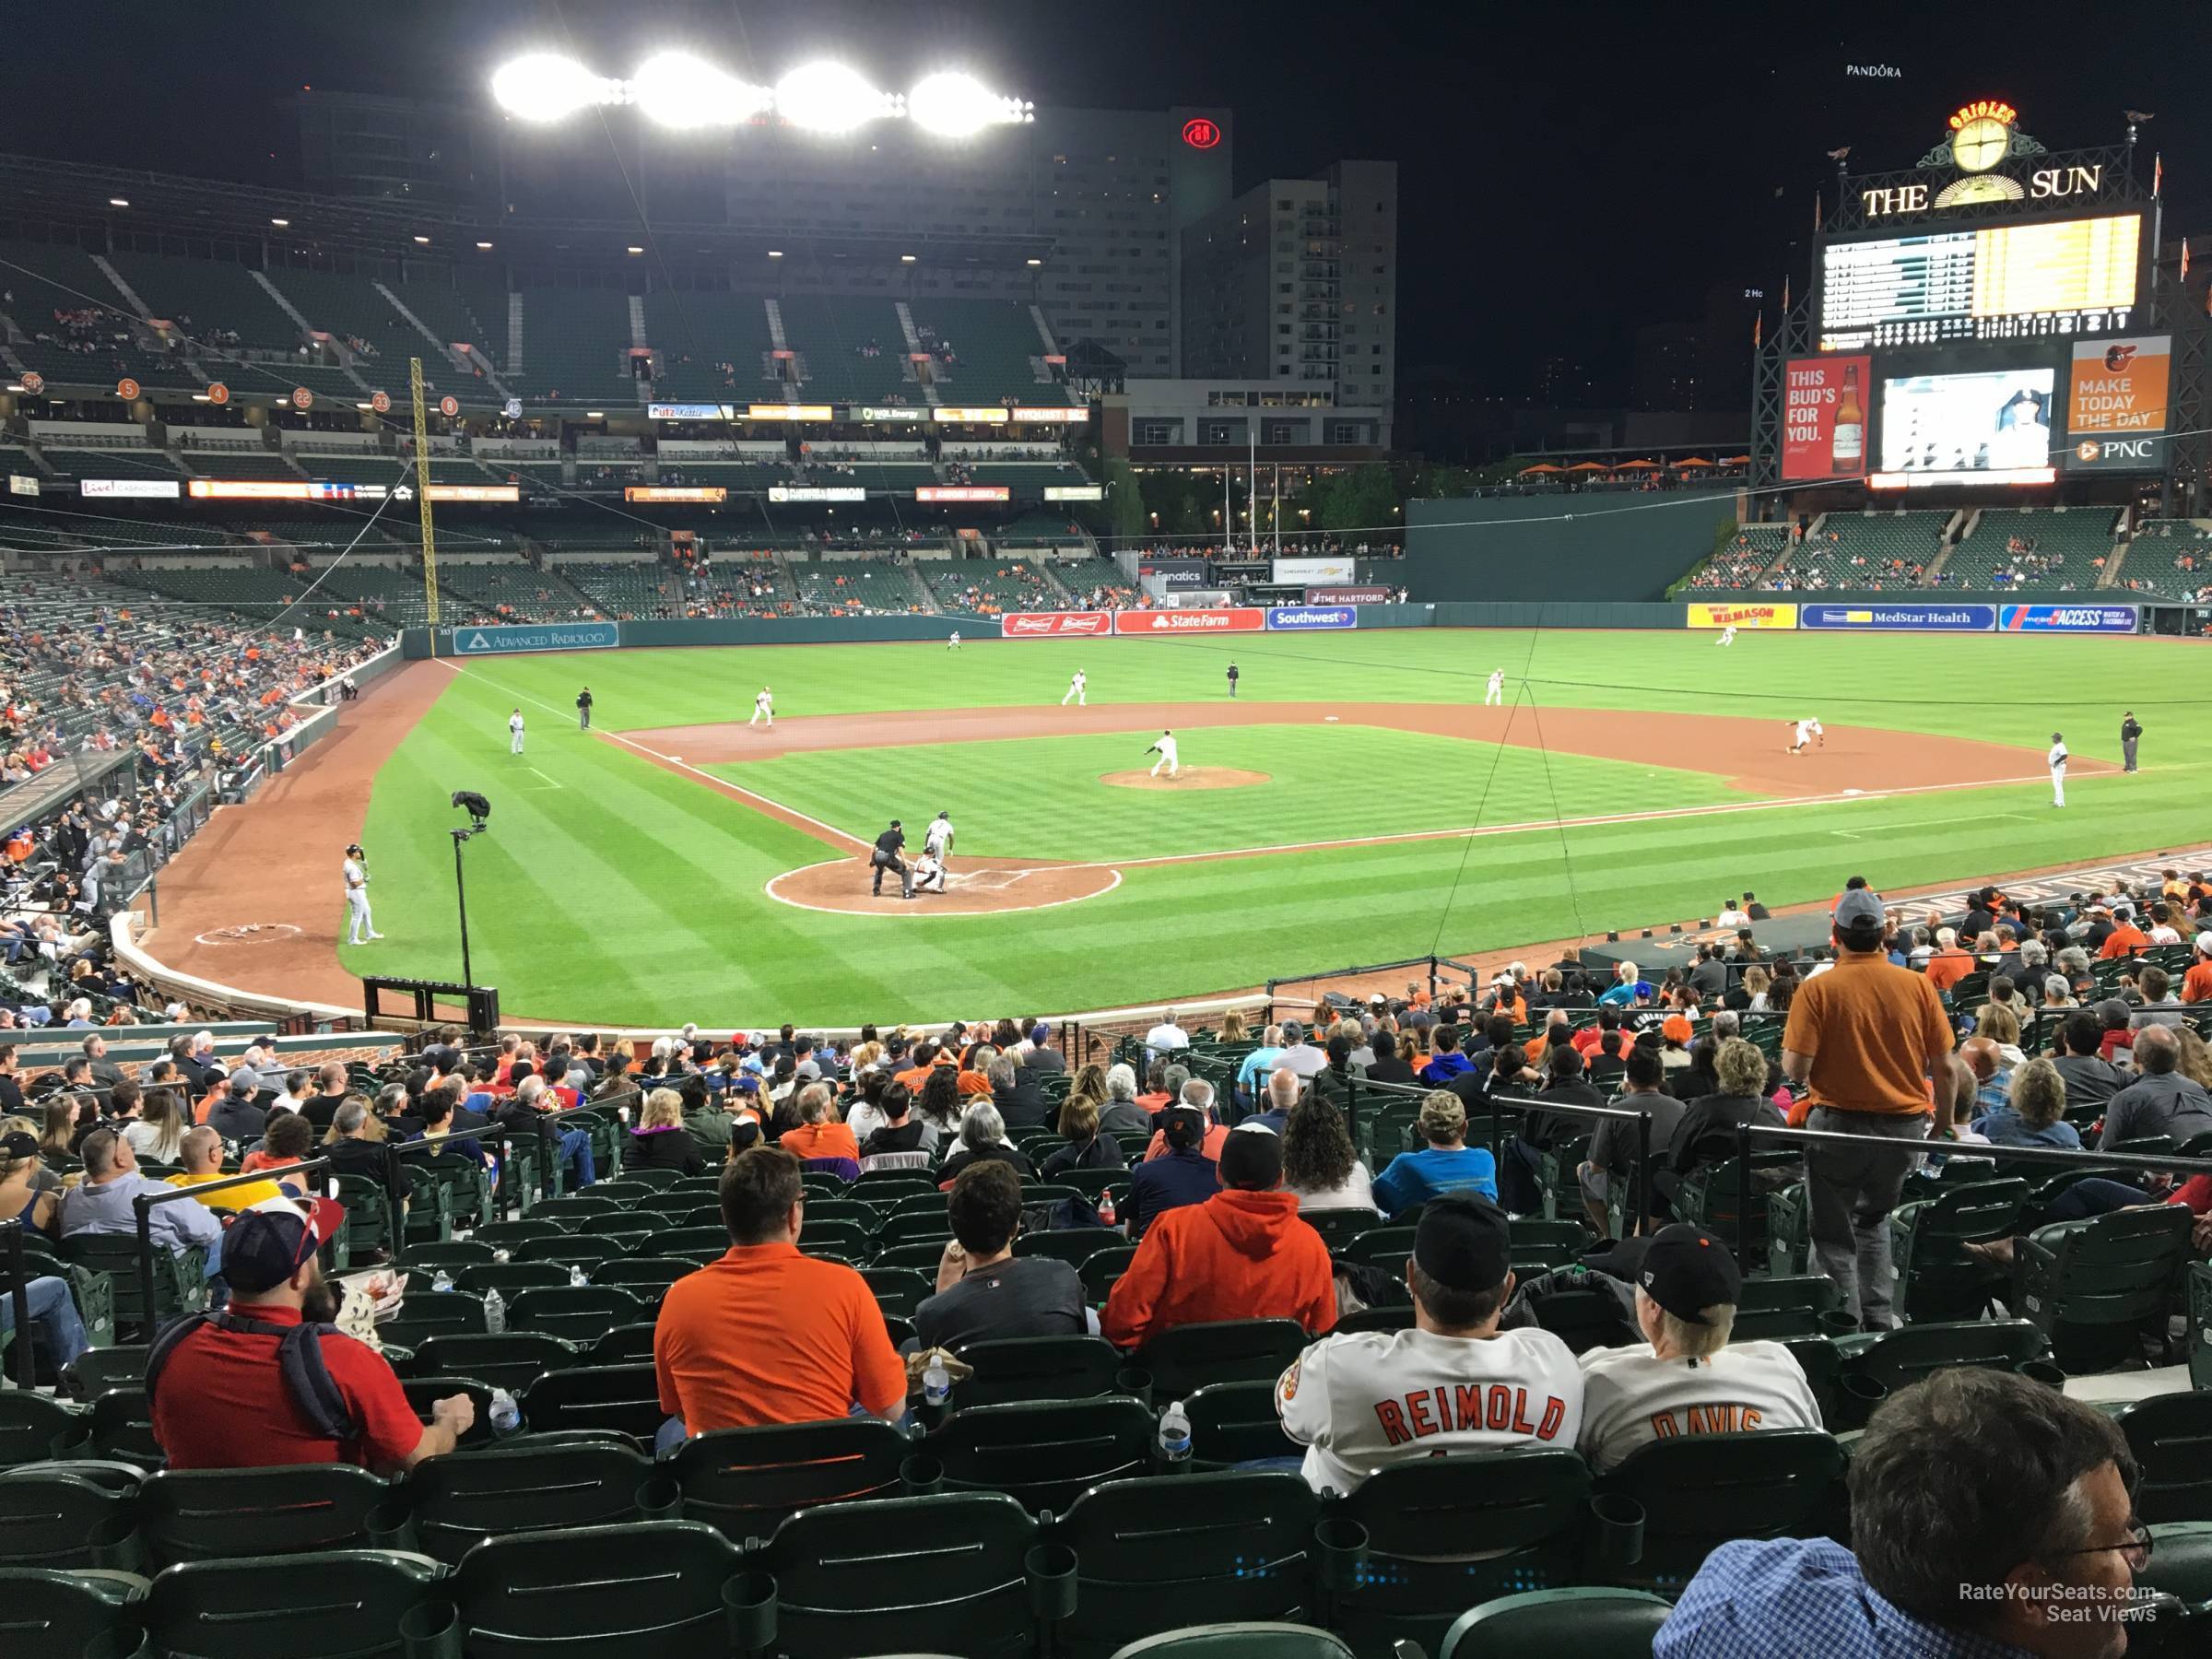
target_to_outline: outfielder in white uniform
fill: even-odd
[[[960,648],[961,641],[961,634],[956,630],[950,633],[948,640],[948,649],[956,651]]]
[[[370,900],[365,888],[369,878],[365,869],[365,853],[358,843],[347,847],[342,871],[348,912],[347,944],[357,945],[382,938],[382,935],[373,930]]]
[[[1512,1288],[1504,1214],[1471,1194],[1450,1194],[1430,1201],[1418,1225],[1408,1280],[1415,1289],[1415,1329],[1394,1332],[1335,1335],[1309,1347],[1276,1383],[1276,1406],[1287,1436],[1306,1446],[1302,1473],[1315,1491],[1352,1492],[1377,1468],[1446,1453],[1573,1445],[1583,1430],[1583,1379],[1572,1353],[1557,1335],[1538,1328],[1499,1331],[1498,1318]]]
[[[1504,674],[1501,668],[1493,670],[1488,677],[1483,706],[1501,706],[1503,701],[1502,691]]]
[[[511,735],[511,754],[518,756],[524,754],[524,721],[518,707],[512,711],[508,724]]]
[[[924,850],[941,861],[949,853],[955,839],[956,831],[949,819],[948,812],[941,811],[924,831]]]
[[[1736,629],[1734,624],[1724,626],[1716,641],[1716,645],[1728,646],[1734,643],[1736,634]]]
[[[1087,677],[1079,668],[1072,677],[1069,688],[1064,695],[1061,706],[1065,706],[1072,698],[1079,706],[1087,706],[1086,693]]]
[[[1585,1390],[1579,1445],[1594,1470],[1611,1469],[1641,1446],[1665,1439],[1768,1430],[1825,1428],[1819,1407],[1796,1358],[1779,1341],[1725,1342],[1741,1290],[1740,1276],[1725,1244],[1689,1224],[1674,1224],[1653,1234],[1636,1266],[1635,1315],[1644,1343],[1588,1350],[1581,1358]]]
[[[2051,747],[2047,754],[2047,764],[2053,792],[2053,806],[2065,807],[2065,778],[2069,754],[2060,733],[2053,732]]]
[[[1824,729],[1818,719],[1799,719],[1794,723],[1792,741],[1786,751],[1793,755],[1800,753],[1808,743],[1817,741],[1818,747],[1824,747],[1825,742]]]
[[[761,691],[756,696],[754,711],[747,724],[749,727],[765,720],[769,730],[772,730],[773,721],[773,701],[771,689],[764,686]]]
[[[1148,775],[1156,778],[1162,768],[1166,768],[1171,780],[1179,775],[1178,745],[1171,731],[1163,731],[1161,736],[1145,752],[1156,752],[1159,757]]]

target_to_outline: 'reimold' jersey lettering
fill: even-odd
[[[1566,1414],[1567,1403],[1556,1394],[1543,1394],[1541,1409],[1531,1416],[1531,1391],[1525,1386],[1493,1383],[1442,1385],[1376,1402],[1372,1408],[1388,1445],[1394,1447],[1440,1434],[1488,1430],[1550,1441],[1558,1436]]]

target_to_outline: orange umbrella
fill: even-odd
[[[1517,476],[1525,477],[1534,474],[1557,474],[1565,469],[1551,464],[1537,464],[1525,468]]]
[[[1750,458],[1747,455],[1725,458],[1721,464],[1726,465],[1747,465]]]
[[[1607,469],[1604,465],[1594,461],[1588,461],[1572,465],[1565,470],[1571,472],[1603,471]]]
[[[1614,470],[1658,469],[1658,464],[1647,459],[1641,459],[1617,465]]]
[[[1709,467],[1714,464],[1701,458],[1692,457],[1672,464],[1677,470],[1697,467]]]

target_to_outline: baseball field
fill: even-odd
[[[1441,951],[1462,954],[1701,916],[1748,886],[1773,907],[1826,897],[1854,871],[1894,889],[2201,841],[2212,729],[2199,717],[2204,647],[2166,639],[1745,633],[1724,649],[1711,633],[1419,629],[1196,640],[1093,640],[580,653],[425,665],[427,707],[377,768],[368,806],[304,815],[314,917],[300,943],[337,952],[349,972],[459,978],[449,794],[472,788],[492,800],[490,829],[465,851],[475,973],[517,1018],[645,1025],[1073,1011],[1235,989],[1275,976]],[[866,847],[894,817],[905,821],[911,858],[938,810],[957,826],[950,891],[912,900],[871,896]],[[356,824],[369,850],[378,943],[341,948],[340,849]],[[2053,808],[2043,753],[2060,729],[2075,757],[2064,810]],[[2147,726],[2140,773],[2118,771],[2123,710]],[[1163,726],[1179,739],[1182,777],[1147,777]],[[1788,755],[1791,720],[1818,718],[1825,745]],[[763,685],[774,691],[774,729],[745,723]],[[590,686],[596,730],[579,731],[573,700]],[[1076,668],[1088,676],[1087,705],[1061,703]],[[1494,668],[1506,672],[1503,707],[1481,706]],[[507,720],[522,710],[526,752],[510,754]]]

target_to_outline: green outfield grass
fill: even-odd
[[[343,954],[352,971],[457,977],[448,793],[479,787],[496,801],[492,832],[467,849],[475,968],[515,1016],[629,1024],[961,1017],[1082,1008],[1236,987],[1277,976],[1445,949],[1490,948],[1696,916],[1748,885],[1771,905],[1825,898],[1852,872],[1898,888],[2198,841],[2212,739],[2196,690],[2211,660],[2188,641],[1747,634],[1724,651],[1708,634],[1401,630],[1349,635],[985,643],[614,652],[469,662],[375,781],[367,830],[383,944]],[[2041,747],[2061,728],[2075,754],[2117,760],[2122,708],[2147,724],[2144,773],[2077,778],[2060,813],[2041,783],[1555,830],[1566,818],[1729,802],[1724,757],[1657,753],[1639,766],[1535,752],[1361,728],[1251,726],[1191,733],[1185,762],[1262,770],[1275,781],[1252,789],[1170,795],[1104,787],[1099,775],[1140,765],[1141,742],[1112,735],[801,755],[718,769],[747,787],[853,832],[951,807],[969,853],[1098,861],[1471,824],[1543,823],[1532,831],[1132,868],[1112,894],[1045,912],[984,918],[847,917],[796,911],[762,895],[771,877],[830,856],[830,849],[700,781],[573,727],[575,689],[591,684],[600,726],[621,731],[744,718],[761,683],[774,686],[780,715],[1056,703],[1075,666],[1088,671],[1093,704],[1218,699],[1228,661],[1240,664],[1244,700],[1477,701],[1493,666],[1540,704],[1825,720]],[[504,717],[518,701],[532,725],[528,755],[507,755]]]

